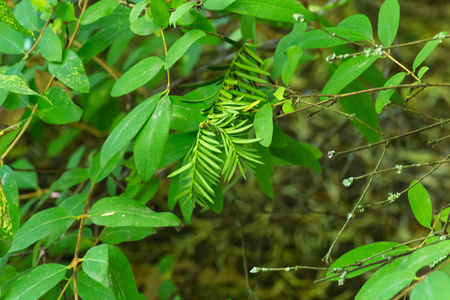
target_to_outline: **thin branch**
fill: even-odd
[[[36,41],[27,52],[22,59],[23,61],[27,59],[28,57],[37,46],[39,43],[41,39],[46,28],[47,28],[51,21],[51,16],[46,22],[43,27],[41,31],[39,36]],[[55,7],[53,7],[51,13],[52,16],[55,10]]]
[[[356,204],[354,206],[352,210],[348,215],[346,221],[342,227],[340,231],[334,240],[327,253],[323,258],[322,260],[327,263],[327,264],[331,262],[331,253],[334,247],[337,242],[350,221],[355,215],[356,210],[358,209],[360,204],[363,200],[368,191],[368,190],[372,183],[375,176],[372,175],[369,180],[364,190]],[[389,145],[387,144],[386,144],[382,154],[374,170],[374,172],[378,170],[380,165],[384,158],[387,151]]]

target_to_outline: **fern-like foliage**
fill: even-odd
[[[259,83],[269,83],[260,77],[271,75],[260,67],[264,62],[252,51],[257,45],[246,43],[238,52],[229,67],[225,76],[218,82],[221,86],[211,107],[205,111],[207,118],[200,126],[196,140],[183,162],[183,166],[168,176],[171,177],[180,174],[181,178],[180,191],[178,198],[182,198],[182,205],[189,201],[204,206],[209,202],[214,204],[214,187],[219,181],[221,176],[228,182],[233,176],[237,168],[245,179],[245,169],[254,170],[254,164],[261,164],[256,149],[250,148],[250,144],[260,140],[255,138],[249,138],[249,131],[254,124],[250,114],[258,108],[259,104],[267,101],[267,91],[258,88]]]

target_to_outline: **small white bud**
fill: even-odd
[[[253,267],[250,271],[250,273],[257,273],[261,270],[259,268],[255,267]]]
[[[354,179],[353,177],[349,177],[351,178],[344,179],[343,182],[342,182],[345,187],[349,187],[352,183]]]
[[[330,152],[329,150],[327,157],[330,159],[334,159],[336,154],[336,151],[332,150]]]
[[[401,165],[397,165],[394,167],[398,170],[396,172],[397,174],[401,174],[403,166]]]

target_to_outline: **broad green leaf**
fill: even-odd
[[[250,40],[255,41],[256,39],[256,32],[255,17],[246,15],[242,15],[240,19],[240,27],[243,41],[247,41]]]
[[[94,183],[102,181],[105,178],[112,172],[119,163],[125,153],[126,147],[124,147],[124,148],[115,154],[109,160],[102,169],[100,166],[100,159],[101,155],[100,152],[96,154],[93,160],[89,169],[89,176],[90,180]]]
[[[1,183],[9,208],[9,215],[12,225],[12,229],[14,233],[19,227],[20,223],[19,198],[19,195],[17,183],[12,169],[8,166],[4,165],[0,168],[0,175]]]
[[[82,214],[85,203],[88,196],[88,194],[86,193],[79,193],[81,194],[76,194],[69,197],[63,200],[58,206],[66,209],[74,216],[79,216]]]
[[[295,140],[289,136],[283,133],[284,140],[286,140],[286,146],[279,148],[270,148],[271,153],[275,156],[296,165],[304,166],[309,167],[316,172],[320,174],[323,171],[317,159],[312,151],[310,150],[312,146],[308,147],[306,143],[300,143]]]
[[[229,5],[235,2],[237,0],[206,0],[208,1],[204,1],[204,7],[209,10],[222,10],[226,9]]]
[[[0,53],[11,54],[25,54],[24,48],[25,46],[25,36],[9,27],[6,23],[0,21],[0,40],[2,41],[0,44]],[[4,0],[0,0],[0,4],[1,2]]]
[[[366,124],[376,130],[379,130],[378,114],[377,114],[374,106],[373,99],[368,93],[342,98],[339,102],[344,112],[345,112],[351,116],[353,115],[360,120],[365,123],[364,125],[354,118],[349,117],[354,126],[358,128],[369,142],[372,143],[376,142],[380,140],[380,135],[365,125]],[[361,80],[357,79],[352,82],[342,90],[342,93],[357,91],[365,89],[365,86]]]
[[[76,20],[74,9],[74,5],[70,2],[62,2],[58,1],[56,6],[55,9],[55,14],[63,21],[68,22]]]
[[[273,131],[273,117],[272,108],[270,103],[266,103],[260,108],[258,110],[255,115],[254,122],[254,126],[256,137],[262,139],[259,143],[266,147],[270,146],[272,141]]]
[[[255,164],[254,173],[256,179],[261,190],[268,196],[273,198],[273,178],[274,168],[272,160],[272,156],[269,149],[259,144],[255,144],[255,146],[258,151],[259,159],[263,164]]]
[[[143,204],[137,201],[123,197],[107,197],[109,198],[104,198],[95,203],[91,210],[90,215],[92,222],[97,225],[113,227],[124,227],[128,226],[143,227],[161,227],[176,226],[180,225],[179,219],[171,213],[164,212],[160,213],[156,213]]]
[[[35,95],[40,96],[38,93],[33,90],[31,90],[23,78],[17,75],[8,75],[0,74],[0,89],[4,89],[10,92],[18,94],[27,95]]]
[[[17,300],[21,299],[25,300],[32,299],[37,299],[58,284],[65,276],[66,270],[66,266],[52,263],[38,266],[15,281],[1,298],[5,300]]]
[[[24,0],[19,2],[16,6],[14,10],[14,14],[19,22],[21,24],[27,29],[31,30],[32,31],[37,31],[39,30],[38,25],[38,20],[37,13],[30,1],[31,0]]]
[[[194,2],[187,2],[178,7],[171,15],[169,20],[169,24],[172,25],[176,23],[182,16],[190,11],[192,7],[196,5],[196,3]]]
[[[385,0],[383,4],[381,5],[378,18],[378,37],[381,42],[384,46],[391,46],[396,36],[398,30],[400,17],[400,8],[398,0]]]
[[[201,30],[205,32],[216,34],[216,30],[212,23],[212,21],[207,18],[194,10],[190,10],[189,14],[185,14],[184,17],[188,16],[193,20],[186,27],[193,29]],[[208,34],[198,40],[198,43],[210,45],[218,45],[222,43],[222,41],[219,37],[212,35]],[[181,25],[186,25],[181,22],[182,18],[177,22]],[[187,32],[189,30],[183,29],[183,32]]]
[[[14,235],[14,238],[10,253],[18,251],[26,248],[37,241],[42,239],[60,228],[64,228],[68,229],[75,219],[70,213],[69,211],[61,207],[53,207],[37,213],[32,216]]]
[[[131,24],[130,29],[131,31],[137,35],[145,36],[150,35],[159,31],[161,29],[154,23],[156,22],[147,19],[147,17],[139,17],[135,22]]]
[[[410,282],[416,278],[415,274],[407,270],[403,270],[391,273],[390,273],[374,282],[371,282],[372,284],[366,288],[364,288],[366,285],[359,291],[355,299],[358,300],[364,300],[368,299],[375,300],[384,300],[391,299],[406,287],[407,287]]]
[[[118,97],[129,93],[142,86],[152,79],[160,70],[163,67],[164,63],[160,58],[156,57],[149,57],[142,60],[136,64],[123,74],[121,78],[115,83],[111,92],[111,96]]]
[[[164,29],[168,26],[169,20],[169,9],[167,5],[165,0],[150,0],[150,8],[153,19],[156,25],[162,29]]]
[[[425,66],[423,66],[423,68],[422,66],[418,72],[418,78],[421,79],[425,73],[429,70],[429,67]]]
[[[193,43],[206,35],[202,30],[195,29],[190,31],[185,34],[172,45],[168,51],[165,62],[165,69],[168,69],[185,54],[188,49]]]
[[[19,32],[27,35],[31,37],[35,37],[34,36],[33,32],[25,28],[19,23],[14,15],[11,10],[5,2],[4,0],[0,0],[0,20],[4,22],[11,28]]]
[[[389,250],[393,247],[400,245],[399,243],[391,242],[375,242],[370,244],[364,245],[354,249],[346,253],[337,259],[330,267],[330,271],[327,272],[326,277],[329,277],[335,275],[331,270],[335,269],[343,268],[349,265],[355,264],[357,262],[373,256],[374,257],[360,265],[356,266],[353,266],[349,268],[344,268],[347,272],[365,265],[368,265],[384,259],[388,255],[394,255],[402,253],[410,249],[406,246],[402,246],[397,248],[393,250]],[[353,272],[349,272],[346,277],[347,279],[355,277],[360,275],[378,266],[377,265],[373,265]],[[340,278],[334,278],[332,280],[337,280]]]
[[[172,111],[172,105],[169,97],[166,93],[159,101],[152,115],[137,136],[134,145],[133,153],[134,153],[137,171],[142,180],[145,182],[149,181],[158,167],[164,155],[169,134]]]
[[[375,105],[377,113],[381,113],[382,109],[389,103],[389,100],[394,93],[396,89],[387,89],[389,90],[384,90],[379,93],[376,100],[376,105]],[[404,79],[407,73],[403,72],[399,72],[391,77],[385,84],[384,87],[388,87],[395,86],[399,85]]]
[[[76,122],[80,120],[83,113],[82,109],[73,103],[66,91],[59,87],[50,87],[43,95],[49,99],[51,103],[41,98],[39,99],[38,104],[38,117],[43,121],[50,124],[64,124]]]
[[[118,244],[123,242],[138,241],[143,239],[150,235],[157,233],[153,228],[145,227],[135,227],[131,226],[129,227],[107,227],[103,229],[100,236],[100,240],[105,243],[112,244]]]
[[[186,155],[192,146],[197,136],[197,132],[176,132],[169,135],[169,136],[165,152],[163,157],[158,168],[162,168],[180,159]]]
[[[107,27],[101,29],[88,39],[77,53],[84,64],[89,61],[109,47],[121,33],[128,29],[129,25],[125,20],[124,22],[118,22]]]
[[[287,60],[286,50],[293,45],[298,45],[302,40],[302,36],[306,29],[307,25],[306,23],[296,23],[293,27],[292,31],[281,39],[277,46],[274,54],[273,67],[272,73],[275,80],[279,78],[281,75],[282,70]]]
[[[26,159],[20,159],[15,161],[10,165],[15,169],[23,169],[23,171],[14,170],[13,172],[17,185],[19,189],[38,189],[38,178],[36,173],[34,170],[34,166],[29,163]]]
[[[62,44],[57,35],[53,31],[49,26],[44,31],[44,33],[39,44],[42,56],[47,60],[51,62],[61,62],[63,49]]]
[[[421,225],[427,228],[431,228],[432,212],[432,206],[430,198],[428,193],[420,182],[408,190],[408,197],[411,208],[416,219]],[[414,180],[410,186],[414,185],[418,181]]]
[[[161,94],[156,94],[141,103],[135,108],[123,119],[117,125],[106,140],[102,148],[100,158],[100,168],[104,168],[109,160],[117,153],[126,147],[137,134],[153,112],[160,98]]]
[[[81,18],[81,24],[86,25],[94,22],[102,18],[111,14],[119,4],[117,1],[113,0],[101,0],[89,6],[83,14]]]
[[[434,41],[429,41],[422,49],[418,54],[415,59],[413,65],[413,70],[417,70],[415,69],[429,56],[439,43],[441,43],[441,40],[432,40]],[[433,37],[436,38],[439,36],[445,36],[447,32],[442,32],[438,34]]]
[[[63,55],[62,63],[49,63],[49,72],[59,80],[70,88],[74,90],[78,91],[82,93],[88,93],[90,89],[89,81],[87,76],[82,62],[76,53],[71,50],[64,50]]]
[[[263,19],[276,21],[293,23],[300,22],[304,19],[309,22],[315,20],[316,16],[295,0],[237,0],[227,7],[227,10],[243,15],[243,14],[252,16]]]
[[[8,252],[12,244],[13,240],[13,227],[12,222],[10,217],[8,201],[3,190],[2,185],[0,181],[0,257],[5,256]]]
[[[83,300],[115,300],[114,296],[111,290],[100,283],[96,281],[90,277],[83,271],[79,271],[77,274],[77,285],[79,294]]]
[[[450,247],[450,240],[445,240],[435,244],[425,246],[419,249],[407,257],[406,261],[401,265],[404,269],[408,270],[414,274],[418,271],[423,267],[434,263],[443,257],[448,255]]]
[[[342,28],[346,28],[358,33],[367,40],[369,41],[373,41],[373,34],[371,22],[367,16],[362,14],[359,14],[348,17],[339,23],[338,27]]]
[[[299,60],[303,53],[303,51],[300,47],[296,46],[292,45],[294,46],[290,46],[286,51],[286,54],[287,60],[282,70],[282,79],[285,84],[288,85],[297,67]]]
[[[104,244],[92,248],[87,252],[83,258],[82,270],[90,277],[104,286],[112,290],[115,299],[138,299],[138,292],[131,267],[125,255],[117,247],[110,245]]]
[[[413,289],[411,292],[410,297],[411,300],[425,300],[444,299],[448,298],[448,290],[442,287],[450,287],[450,278],[445,272],[437,270],[430,274],[415,287]]]
[[[292,104],[292,100],[288,100],[283,104],[282,109],[283,113],[287,114],[288,113],[294,112],[295,110],[295,109]]]
[[[50,188],[52,191],[59,190],[64,190],[69,188],[89,179],[89,173],[87,169],[79,168],[74,168],[76,169],[71,169],[62,174],[62,175],[57,181],[53,182],[53,183]]]
[[[148,5],[148,1],[141,1],[137,3],[136,4],[136,5],[132,8],[130,13],[129,20],[130,24],[134,24],[139,18],[141,14],[144,9]]]
[[[349,59],[341,64],[333,74],[327,83],[322,91],[322,94],[336,94],[357,78],[375,62],[378,58],[378,56],[364,57],[366,56],[358,56]]]

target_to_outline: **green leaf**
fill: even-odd
[[[185,54],[189,47],[195,42],[206,35],[202,30],[195,29],[190,31],[185,34],[172,45],[168,51],[165,62],[165,69],[168,69]]]
[[[292,104],[292,100],[288,100],[283,104],[282,109],[282,110],[285,114],[290,113],[295,111],[295,109]]]
[[[256,39],[256,34],[255,17],[246,15],[242,15],[240,19],[240,27],[243,41],[247,41],[250,40],[255,41]]]
[[[188,152],[192,146],[196,138],[197,134],[196,132],[175,132],[177,133],[170,134],[168,140],[165,152],[163,157],[158,168],[162,168],[184,157]]]
[[[448,298],[448,291],[444,287],[450,287],[450,278],[445,272],[437,270],[430,274],[416,286],[414,288],[411,292],[410,297],[411,300],[425,300],[444,299]]]
[[[104,286],[112,290],[115,299],[138,299],[138,291],[134,280],[134,276],[130,265],[125,255],[117,247],[110,245],[104,244],[92,248],[87,252],[83,258],[82,270],[90,277]]]
[[[259,143],[267,148],[271,144],[272,140],[273,132],[273,117],[272,108],[270,103],[266,103],[260,108],[258,110],[255,115],[254,122],[254,126],[256,137],[262,139]]]
[[[70,212],[72,216],[79,216],[82,214],[85,203],[88,196],[88,194],[86,193],[79,193],[81,194],[76,194],[69,197],[65,199],[60,203],[58,207],[61,207],[66,209]]]
[[[364,285],[358,293],[355,299],[358,300],[363,300],[367,299],[380,300],[391,299],[408,285],[412,280],[416,279],[415,274],[407,270],[401,270],[393,273],[389,273],[375,282],[371,282],[371,285],[369,286]]]
[[[208,201],[207,204],[214,212],[218,214],[222,212],[223,206],[223,193],[222,186],[218,183],[212,187],[214,191],[214,203],[212,203]]]
[[[81,24],[86,25],[94,22],[102,18],[111,14],[119,4],[117,1],[113,0],[101,0],[89,6],[83,14],[81,18]]]
[[[381,5],[378,18],[378,35],[379,39],[384,46],[391,46],[396,36],[398,30],[400,17],[400,8],[398,0],[385,0],[383,4]]]
[[[164,29],[168,26],[169,20],[169,9],[167,5],[165,0],[150,0],[150,8],[153,19],[156,25],[162,29]]]
[[[290,33],[282,38],[278,44],[275,51],[274,55],[273,66],[273,77],[276,81],[281,75],[282,70],[287,60],[286,50],[293,45],[298,45],[302,40],[302,36],[306,29],[307,25],[306,23],[296,23]]]
[[[14,14],[19,22],[21,24],[27,29],[31,30],[32,31],[36,31],[40,30],[38,27],[38,20],[37,13],[30,1],[31,0],[24,0],[19,2],[16,6],[14,10]]]
[[[416,57],[413,64],[413,70],[414,70],[429,56],[436,47],[438,45],[441,43],[441,40],[432,40],[427,43],[421,50]],[[446,32],[442,32],[438,34],[433,37],[436,38],[439,36],[444,36],[448,33]]]
[[[131,226],[129,227],[107,227],[103,229],[100,236],[100,240],[105,243],[112,244],[118,244],[124,242],[134,241],[138,241],[143,239],[150,235],[157,233],[153,228],[145,227],[135,227]]]
[[[11,10],[7,5],[4,0],[0,0],[0,20],[1,20],[6,23],[9,27],[19,32],[29,36],[34,38],[34,36],[33,32],[23,27],[17,20]]]
[[[145,182],[149,181],[158,167],[164,155],[169,134],[172,111],[172,105],[169,97],[166,93],[159,101],[152,115],[137,136],[135,142],[133,151],[134,153],[137,171],[142,180]]]
[[[284,138],[286,141],[286,146],[281,148],[271,148],[271,153],[275,156],[291,163],[297,165],[309,167],[316,172],[320,174],[322,171],[321,167],[317,159],[306,143],[300,143],[295,140],[289,136],[283,133]]]
[[[235,2],[237,0],[209,0],[205,1],[203,6],[207,9],[210,10],[222,10],[226,9],[229,5]]]
[[[159,31],[161,29],[154,23],[156,22],[147,19],[147,17],[139,17],[135,22],[131,24],[130,29],[131,31],[137,35],[145,36],[150,35]]]
[[[60,2],[58,1],[56,6],[55,9],[55,14],[63,21],[68,22],[76,20],[73,3],[69,2]]]
[[[358,33],[368,41],[373,41],[373,34],[371,22],[367,16],[362,14],[356,14],[358,15],[353,15],[349,17],[348,17],[339,23],[338,27],[342,28],[346,28]]]
[[[429,70],[429,67],[425,66],[423,66],[418,72],[418,78],[421,79],[425,73]]]
[[[107,197],[109,198],[104,198],[95,203],[91,210],[90,216],[93,223],[101,226],[118,227],[132,226],[137,227],[160,227],[177,226],[181,224],[178,218],[171,213],[164,212],[160,213],[156,213],[143,204],[137,201],[123,197]]]
[[[355,277],[360,275],[372,269],[377,267],[379,265],[374,265],[366,267],[356,271],[349,272],[354,269],[362,266],[369,265],[376,262],[384,259],[388,255],[394,255],[402,253],[410,249],[406,246],[402,246],[397,248],[393,250],[389,250],[401,244],[393,242],[382,242],[376,242],[358,247],[346,253],[337,259],[330,267],[330,271],[327,272],[326,277],[330,277],[336,274],[331,271],[334,269],[344,268],[348,273],[346,277],[347,279]],[[374,257],[366,261],[360,265],[350,267],[346,267],[346,266],[354,264],[357,262],[373,256]],[[336,281],[340,278],[331,279]]]
[[[189,12],[194,5],[195,7],[196,3],[194,2],[187,2],[178,7],[171,15],[169,20],[169,24],[172,25],[176,23],[183,15]]]
[[[293,23],[300,22],[302,18],[309,22],[315,20],[316,16],[303,6],[294,0],[237,0],[226,8],[228,10],[243,15],[248,15],[263,19],[276,21]]]
[[[357,78],[375,62],[379,58],[376,56],[368,57],[362,56],[358,56],[349,59],[341,64],[333,74],[327,83],[322,91],[322,94],[334,94],[338,93],[349,84]]]
[[[254,144],[257,150],[260,157],[259,160],[264,164],[255,164],[254,173],[256,179],[261,190],[268,196],[273,198],[273,180],[274,168],[271,154],[268,148],[264,147],[259,144]]]
[[[411,184],[412,188],[408,190],[408,197],[411,208],[416,219],[421,225],[427,228],[431,228],[432,212],[432,206],[430,198],[428,193],[424,187],[421,183],[417,183],[417,180],[414,180]]]
[[[100,167],[100,162],[101,152],[97,153],[93,159],[93,160],[89,169],[89,176],[90,180],[94,183],[102,181],[105,178],[112,172],[119,163],[121,160],[124,154],[125,154],[126,146],[124,148],[115,154],[108,160],[103,168]]]
[[[152,113],[160,98],[161,94],[156,94],[141,103],[135,108],[123,119],[116,126],[106,140],[102,148],[100,158],[100,168],[104,168],[109,160],[118,152],[126,147],[136,135]]]
[[[299,60],[303,53],[303,50],[299,47],[292,45],[294,46],[290,46],[286,51],[286,54],[287,60],[283,67],[282,72],[282,78],[283,82],[287,85],[290,81],[297,67]]]
[[[52,191],[59,190],[64,190],[69,188],[80,183],[89,179],[89,173],[87,169],[79,168],[74,168],[76,169],[71,169],[62,174],[62,175],[57,181],[53,182],[53,183],[50,188]]]
[[[8,252],[12,244],[13,240],[13,227],[12,222],[10,217],[8,201],[3,190],[2,185],[0,181],[0,257],[5,256]]]
[[[65,228],[68,229],[75,219],[70,213],[69,211],[61,207],[53,207],[37,213],[35,214],[14,234],[14,238],[10,253],[18,251],[26,248],[37,241],[44,238],[53,232],[61,228]]]
[[[49,99],[51,103],[40,98],[38,102],[38,117],[43,121],[50,124],[66,124],[76,122],[80,120],[83,113],[82,109],[74,104],[70,98],[66,91],[59,87],[50,87],[43,95]]]
[[[129,20],[130,24],[134,24],[139,18],[141,14],[144,9],[148,5],[148,1],[141,1],[135,4],[133,8],[132,8],[130,13]]]
[[[0,89],[4,89],[10,92],[18,94],[27,95],[35,95],[40,96],[38,93],[33,90],[31,90],[27,84],[20,76],[16,75],[8,75],[0,74]]]
[[[19,228],[20,222],[19,197],[18,187],[16,181],[14,174],[12,170],[9,166],[3,165],[0,169],[0,175],[1,183],[9,208],[9,217],[11,221],[12,225],[12,231],[15,232]]]
[[[161,69],[165,63],[158,57],[149,57],[140,61],[123,74],[121,78],[115,83],[111,92],[111,96],[118,97],[129,93],[142,86],[152,79]]]
[[[6,23],[0,21],[0,39],[3,43],[0,43],[0,53],[11,54],[25,54],[24,48],[25,44],[25,36],[9,27]]]
[[[66,270],[66,266],[58,264],[51,263],[38,266],[12,283],[10,287],[3,296],[2,299],[6,300],[31,299],[37,299],[58,284],[65,276]]]
[[[72,89],[78,91],[82,93],[88,93],[90,89],[89,81],[87,76],[82,62],[76,53],[71,50],[64,50],[63,55],[63,59],[61,64],[57,63],[49,63],[49,72],[59,80]]]
[[[47,60],[51,62],[61,62],[63,49],[62,44],[57,35],[53,31],[49,26],[44,31],[44,33],[39,44],[42,56]]]
[[[394,93],[396,89],[387,89],[389,90],[384,90],[379,93],[376,100],[376,111],[378,114],[381,113],[382,109],[389,103],[389,100]],[[400,85],[401,83],[404,79],[407,73],[403,72],[399,72],[391,77],[385,84],[384,87],[388,87]]]
[[[115,300],[114,296],[111,290],[106,287],[100,283],[96,281],[90,277],[83,271],[79,271],[77,274],[77,285],[79,294],[83,300],[100,300],[98,299],[107,300]]]

